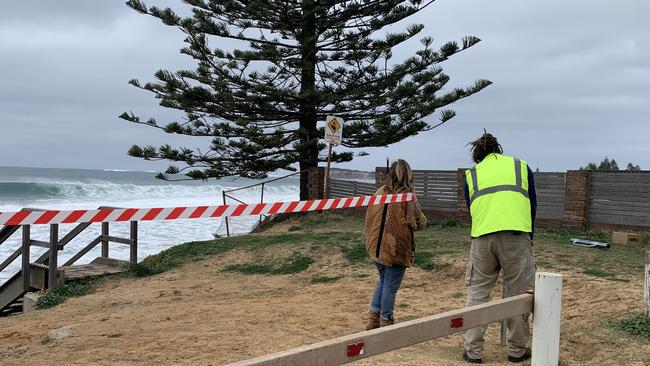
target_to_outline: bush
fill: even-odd
[[[84,296],[92,292],[92,282],[87,280],[81,280],[79,281],[74,281],[66,283],[57,287],[53,290],[47,292],[37,300],[36,307],[38,309],[44,309],[56,306],[64,302],[67,298]]]
[[[646,317],[642,314],[638,314],[622,320],[618,324],[618,328],[623,331],[637,338],[645,340],[650,340],[650,318]]]

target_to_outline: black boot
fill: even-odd
[[[516,357],[508,355],[508,361],[514,363],[520,363],[530,359],[532,356],[532,352],[530,348],[527,348],[525,352],[522,356],[518,357]]]
[[[466,350],[463,354],[463,360],[469,363],[478,364],[482,364],[482,360],[481,358],[477,359],[470,358],[467,353]]]

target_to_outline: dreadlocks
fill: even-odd
[[[496,137],[488,133],[484,129],[484,134],[478,139],[468,144],[471,145],[472,158],[475,163],[480,163],[484,158],[490,154],[495,153],[503,154],[503,150]]]

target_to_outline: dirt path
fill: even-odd
[[[274,276],[240,275],[222,272],[223,264],[249,260],[251,254],[232,252],[217,259],[208,259],[149,278],[107,280],[94,294],[70,300],[58,307],[11,318],[0,318],[0,363],[4,365],[83,365],[91,364],[104,365],[218,365],[360,331],[363,327],[374,276],[370,266],[340,267],[344,259],[335,255],[323,256],[307,271],[294,275]],[[642,280],[626,283],[603,280],[567,273],[563,313],[562,360],[568,365],[650,365],[650,345],[636,342],[621,342],[613,330],[608,334],[603,324],[606,318],[642,311]],[[395,317],[401,321],[463,307],[465,293],[462,281],[465,261],[458,260],[442,271],[426,272],[419,269],[409,270],[398,298]],[[356,363],[360,365],[461,365],[461,337],[456,335]],[[488,329],[486,362],[493,365],[505,364],[505,350],[498,345],[498,326],[492,326]],[[68,338],[53,340],[45,338],[49,331],[68,325],[73,326]],[[311,277],[345,275],[335,283],[311,284]]]

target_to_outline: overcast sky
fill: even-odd
[[[498,136],[507,153],[518,156],[544,171],[557,171],[576,168],[590,161],[599,161],[606,155],[615,158],[621,167],[631,161],[650,170],[650,22],[650,1],[557,0],[535,1],[507,0],[439,0],[412,20],[426,24],[424,34],[433,36],[438,44],[473,34],[484,41],[443,64],[444,71],[452,77],[451,86],[469,85],[477,78],[489,79],[495,83],[480,93],[453,105],[459,115],[444,126],[387,148],[365,149],[372,154],[341,166],[358,169],[370,169],[385,162],[386,157],[407,159],[417,169],[453,169],[470,165],[466,143],[479,136],[484,128]],[[168,165],[143,161],[125,155],[130,144],[181,144],[205,148],[208,141],[168,135],[154,129],[129,124],[117,118],[121,112],[130,110],[143,117],[156,116],[161,121],[169,114],[157,105],[151,94],[127,85],[129,79],[152,80],[154,72],[161,68],[175,70],[190,67],[189,57],[179,54],[183,37],[178,30],[164,26],[156,19],[138,14],[125,6],[122,0],[89,1],[85,0],[3,0],[0,20],[0,166],[17,166],[156,170]],[[399,48],[394,56],[406,55],[410,49]],[[175,3],[150,0],[148,5]]]

